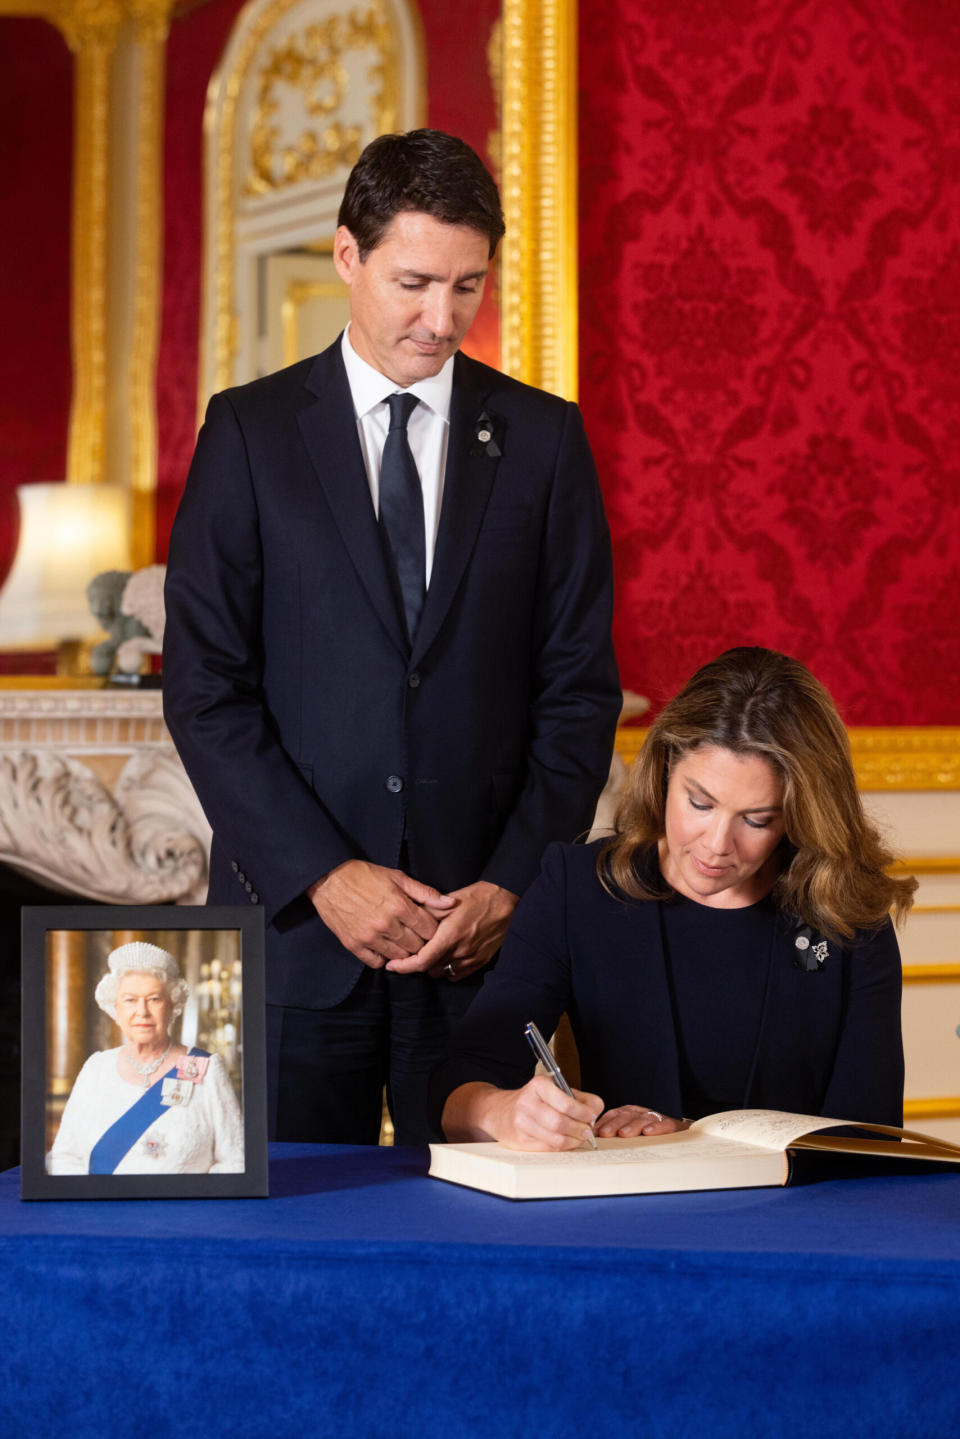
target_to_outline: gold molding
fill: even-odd
[[[502,247],[501,290],[501,363],[504,370],[519,379],[575,400],[577,393],[577,168],[576,0],[503,0],[503,46],[502,191],[507,230]]]
[[[960,1096],[945,1096],[925,1099],[905,1099],[903,1104],[904,1120],[911,1120],[960,1117]]]
[[[281,325],[284,365],[291,365],[299,358],[298,317],[299,310],[312,299],[343,299],[348,292],[342,281],[311,281],[293,280],[288,285],[281,306]]]
[[[57,17],[64,7],[60,0],[0,0],[0,16],[43,19],[62,30]]]
[[[960,979],[960,964],[952,963],[945,964],[903,964],[903,984],[957,983]]]
[[[932,791],[960,789],[960,728],[907,727],[862,728],[853,727],[848,730],[855,773],[860,791]],[[629,765],[637,757],[647,733],[647,728],[627,725],[617,729],[616,751]],[[909,862],[922,865],[930,872],[944,872],[954,861],[926,858]]]
[[[56,21],[75,55],[74,153],[72,221],[71,326],[74,370],[67,457],[67,480],[71,482],[104,482],[106,478],[106,431],[107,359],[106,355],[108,156],[109,95],[111,62],[125,17],[119,0],[98,4],[94,1],[86,5],[63,5]]]
[[[928,727],[888,728],[851,728],[849,732],[852,754],[860,788],[864,790],[894,791],[960,789],[960,728],[940,728]]]
[[[890,869],[892,874],[916,874],[939,875],[960,873],[960,856],[921,856],[919,857],[903,857]]]
[[[130,360],[131,558],[134,568],[150,565],[155,558],[156,496],[158,445],[156,397],[156,374],[161,312],[164,138],[163,131],[167,36],[173,0],[128,0],[135,23],[135,39],[140,59],[140,83],[136,113],[135,253],[134,258],[135,288]]]

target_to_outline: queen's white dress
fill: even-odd
[[[240,1108],[221,1056],[213,1054],[200,1081],[178,1086],[182,1099],[168,1107],[139,1135],[111,1172],[118,1174],[170,1174],[244,1172],[243,1128]],[[118,1071],[119,1047],[91,1055],[82,1067],[65,1106],[59,1130],[45,1164],[50,1175],[88,1173],[92,1149],[111,1126],[144,1095],[145,1090],[122,1079]]]

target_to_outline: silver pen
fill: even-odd
[[[554,1083],[564,1094],[573,1099],[575,1098],[554,1057],[535,1022],[531,1021],[526,1024],[524,1034],[537,1059],[543,1064]],[[598,1144],[592,1129],[588,1129],[587,1137],[591,1147],[597,1150]]]

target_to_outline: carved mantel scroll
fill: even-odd
[[[128,693],[103,690],[0,690],[0,861],[52,888],[108,903],[202,903],[206,892],[210,831],[162,721],[160,695],[155,691]]]

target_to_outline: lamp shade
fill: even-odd
[[[106,570],[130,568],[127,492],[113,486],[59,482],[20,485],[17,491],[21,517],[19,542],[13,566],[0,594],[0,649],[52,649],[65,640],[85,639],[102,633],[102,628],[89,609],[85,590],[93,576]]]

